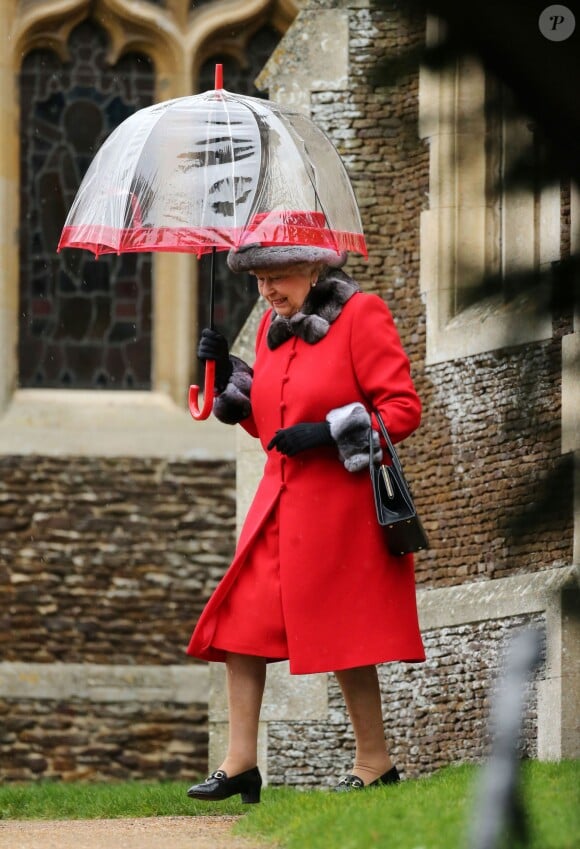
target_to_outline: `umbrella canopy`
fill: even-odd
[[[162,102],[141,110],[126,119],[104,143],[86,173],[62,231],[59,248],[85,248],[98,254],[143,251],[191,252],[200,255],[213,249],[224,250],[256,243],[264,245],[312,245],[367,254],[358,207],[344,165],[332,143],[309,118],[268,101],[218,90]]]
[[[85,175],[66,220],[57,248],[87,248],[95,254],[135,252],[187,252],[195,255],[258,244],[265,246],[313,246],[368,255],[359,212],[345,167],[331,141],[308,117],[272,102],[232,93],[222,89],[221,65],[217,65],[215,90],[158,103],[136,112],[117,127],[101,147]],[[198,386],[190,386],[189,409],[195,419],[207,418],[212,409],[215,362],[206,362],[205,397],[202,411],[197,406]],[[210,310],[213,324],[213,264],[212,260]]]

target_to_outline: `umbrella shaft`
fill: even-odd
[[[213,246],[211,255],[210,276],[210,287],[209,310],[210,313],[209,320],[210,329],[215,330],[214,314],[215,300],[215,264],[216,248]]]

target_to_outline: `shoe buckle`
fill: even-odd
[[[357,789],[363,788],[365,786],[363,781],[357,776],[347,775],[340,781],[338,786],[345,786]]]

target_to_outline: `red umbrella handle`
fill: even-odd
[[[215,366],[215,361],[206,359],[205,370],[204,397],[203,405],[200,411],[198,404],[199,386],[195,385],[190,385],[189,390],[189,410],[192,417],[196,420],[206,420],[212,411],[214,396]]]

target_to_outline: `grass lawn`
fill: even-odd
[[[184,782],[145,783],[67,784],[52,782],[0,786],[0,819],[58,819],[201,815],[244,815],[235,825],[236,832],[247,836],[254,835],[288,849],[367,849],[374,846],[394,849],[467,849],[467,823],[474,809],[474,795],[479,771],[470,765],[443,769],[431,777],[357,793],[340,794],[318,791],[301,791],[288,788],[265,788],[260,805],[242,805],[238,797],[220,803],[206,804],[186,798]],[[530,828],[529,849],[578,849],[580,845],[580,761],[556,763],[525,762],[522,769],[522,787]]]

